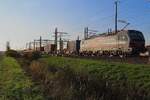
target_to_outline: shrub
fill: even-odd
[[[32,53],[31,59],[33,60],[36,60],[40,58],[41,56],[41,52],[37,51],[35,51],[33,52]]]
[[[60,100],[58,99],[65,100],[150,100],[150,70],[149,66],[145,65],[139,65],[115,63],[111,62],[99,61],[80,59],[69,58],[61,57],[44,57],[46,58],[39,59],[30,63],[32,64],[29,66],[30,72],[32,76],[38,84],[42,87],[41,89],[48,100]]]
[[[5,52],[6,56],[17,58],[20,57],[20,53],[16,52],[18,51],[13,50],[9,50]]]
[[[47,64],[48,68],[46,67],[49,72],[49,75],[45,74],[47,77],[44,79],[49,80],[45,86],[45,88],[49,90],[49,94],[51,94],[54,99],[58,97],[61,98],[68,99],[70,100],[70,98],[76,100],[150,100],[150,91],[149,93],[150,87],[150,69],[148,65],[139,65],[115,63],[110,62],[89,60],[81,59],[77,59],[61,57],[50,57],[48,58],[44,58],[39,61],[43,61],[44,64]],[[53,91],[53,87],[55,90],[59,90],[57,91]],[[56,69],[54,72],[54,67]],[[69,98],[64,98],[66,97],[71,97]]]
[[[28,52],[24,53],[23,57],[25,57],[27,59],[32,60],[36,60],[40,58],[41,57],[41,53],[38,51],[34,51],[32,52]]]

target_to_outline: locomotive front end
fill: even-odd
[[[145,52],[145,39],[142,33],[142,32],[134,30],[128,30],[128,34],[130,39],[129,47],[132,48],[132,54],[138,54],[144,52]]]

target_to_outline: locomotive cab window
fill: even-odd
[[[135,31],[129,31],[129,35],[132,41],[144,41],[144,37],[141,32]]]

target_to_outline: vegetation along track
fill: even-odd
[[[81,59],[77,58],[55,57],[44,57],[40,59],[32,62],[28,68],[29,71],[35,81],[39,82],[42,88],[41,88],[47,98],[47,99],[54,100],[149,100],[150,98],[150,69],[149,65],[142,65],[122,63],[110,62],[101,60]]]
[[[149,64],[150,62],[150,57],[135,56],[120,57],[118,56],[66,56],[64,57],[78,58],[88,59],[99,60],[103,60],[113,62],[127,63],[132,64]]]
[[[0,100],[44,100],[44,99],[41,93],[40,94],[40,89],[36,86],[35,86],[30,77],[26,76],[24,71],[22,69],[18,62],[13,58],[9,57],[5,57],[5,56],[0,58]]]
[[[0,71],[5,71],[3,76],[8,74],[8,76],[12,81],[8,85],[9,88],[4,92],[4,88],[0,90],[1,98],[7,97],[7,99],[1,99],[4,100],[13,100],[8,97],[14,98],[14,100],[146,100],[150,100],[150,69],[149,65],[139,64],[134,64],[115,62],[111,62],[108,60],[98,60],[86,59],[63,57],[52,57],[44,56],[39,59],[34,59],[33,60],[34,56],[28,58],[24,57],[20,57],[16,60],[10,57],[4,57],[0,63],[0,66],[6,66],[7,70],[3,70],[4,67],[0,67],[1,69]],[[23,80],[24,80],[30,83],[27,88],[22,85],[24,89],[21,88],[17,89],[13,87],[9,87],[13,84],[19,84]],[[2,77],[1,78],[0,84],[3,84],[0,88],[4,87],[4,83],[6,78]],[[22,71],[16,75],[16,68]],[[14,74],[9,75],[11,71]],[[5,92],[10,92],[10,94],[6,93]],[[34,99],[38,97],[40,99]],[[28,99],[22,99],[26,97]],[[31,81],[30,76],[32,79]]]

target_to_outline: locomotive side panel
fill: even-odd
[[[101,50],[102,51],[106,50],[107,51],[112,50],[116,50],[117,48],[117,39],[116,41],[117,37],[114,35],[112,36],[100,36],[92,39],[84,40],[81,41],[81,52],[84,51],[97,51]]]

